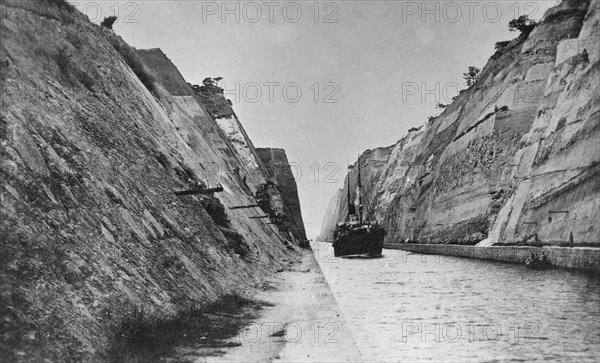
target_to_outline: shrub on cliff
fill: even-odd
[[[478,68],[473,66],[469,66],[467,73],[463,73],[463,78],[465,79],[465,83],[467,87],[469,87],[473,86],[476,82],[479,76],[479,74],[481,70]]]
[[[502,51],[505,47],[509,45],[511,41],[502,41],[500,42],[496,42],[495,45],[494,49],[497,51]]]
[[[116,22],[117,18],[116,16],[108,16],[110,17],[105,17],[103,21],[100,24],[101,26],[106,28],[108,29],[112,29],[114,23]]]
[[[518,18],[511,20],[509,23],[509,31],[520,31],[522,36],[526,37],[537,25],[537,22],[531,19],[527,15],[523,15]]]
[[[202,81],[202,86],[187,83],[198,96],[202,104],[208,112],[213,118],[228,118],[234,115],[231,101],[224,97],[224,89],[219,86],[218,83],[223,77],[210,78],[212,77],[207,77]]]
[[[231,223],[229,218],[224,207],[218,198],[212,197],[210,198],[205,198],[202,202],[203,207],[210,216],[215,223],[216,224],[223,227],[229,228]]]

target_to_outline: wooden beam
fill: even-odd
[[[229,208],[230,210],[241,209],[249,208],[260,207],[260,205],[256,204],[252,204],[254,205],[250,205],[234,206]]]
[[[261,216],[251,216],[248,218],[253,219],[260,219],[269,218],[269,216],[265,215]]]
[[[202,194],[211,194],[217,192],[222,192],[224,188],[220,187],[215,187],[217,188],[201,189],[196,189],[179,191],[175,191],[174,194],[177,196],[193,195]]]

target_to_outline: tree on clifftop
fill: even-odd
[[[213,78],[209,77],[208,77],[204,79],[202,83],[206,87],[216,86],[216,82]]]
[[[520,31],[522,36],[527,36],[538,24],[537,22],[531,19],[526,15],[521,15],[518,19],[514,19],[509,22],[509,31]]]
[[[218,82],[222,80],[224,78],[220,77],[213,78],[211,77],[206,77],[202,82],[202,86],[193,85],[192,88],[197,87],[196,91],[199,92],[197,91],[208,93],[223,93],[224,89],[219,86]]]
[[[500,42],[496,42],[495,45],[494,49],[497,51],[501,51],[512,42],[510,41],[502,41]]]
[[[113,29],[112,27],[115,22],[116,22],[117,18],[116,16],[108,16],[110,17],[105,17],[103,21],[102,21],[100,25],[108,29]]]
[[[481,70],[478,68],[473,66],[469,66],[468,71],[469,72],[463,73],[463,77],[465,80],[465,84],[469,87],[473,86],[477,80],[479,76],[479,74]]]

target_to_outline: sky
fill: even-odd
[[[116,15],[118,19],[113,28],[127,42],[138,49],[159,48],[170,58],[188,82],[199,85],[205,77],[224,77],[220,84],[255,146],[284,148],[296,177],[303,216],[308,237],[313,238],[319,233],[325,210],[336,189],[342,187],[347,168],[365,150],[392,145],[407,134],[408,129],[425,124],[429,116],[437,115],[436,102],[446,103],[464,87],[462,76],[469,66],[483,67],[494,52],[494,43],[515,38],[518,34],[508,30],[509,21],[523,14],[539,21],[547,9],[557,4],[557,0],[535,1],[382,1],[374,0],[314,1],[156,1],[106,1],[70,1],[97,23],[107,16]]]

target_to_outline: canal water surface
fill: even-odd
[[[475,259],[444,256],[419,255],[399,250],[383,250],[384,257],[376,259],[356,259],[334,258],[331,244],[315,242],[313,250],[346,319],[364,359],[375,362],[385,361],[502,362],[558,361],[573,362],[600,362],[600,284],[598,279],[579,273],[562,270],[530,271],[523,266]]]

